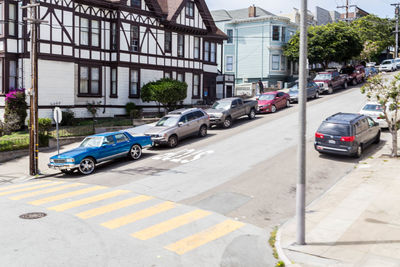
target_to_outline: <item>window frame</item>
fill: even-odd
[[[163,77],[165,78],[172,79],[172,71],[164,71],[164,73]],[[170,75],[168,76],[170,77],[166,77],[166,74]]]
[[[199,99],[201,94],[201,77],[200,73],[193,73],[192,78],[192,99]],[[197,76],[198,77],[197,94],[195,94],[196,90],[195,92],[195,76]]]
[[[226,55],[225,66],[225,71],[229,72],[233,72],[233,68],[234,64],[233,55]],[[231,65],[232,67],[229,71],[228,66],[228,58],[231,58],[232,60]]]
[[[172,32],[170,31],[165,31],[164,34],[164,52],[167,53],[171,53],[172,51]],[[167,37],[166,39],[167,34],[169,36],[169,40],[167,42]],[[168,45],[169,47],[166,46]]]
[[[99,65],[94,65],[80,64],[78,67],[78,97],[102,97],[102,67]],[[81,68],[83,67],[88,68],[88,82],[87,84],[88,88],[88,92],[86,93],[82,93],[81,90]],[[98,75],[98,93],[96,94],[92,93],[92,69],[95,69],[93,68],[97,68],[99,72]]]
[[[183,71],[177,71],[176,76],[176,80],[179,81],[181,80],[178,80],[178,75],[182,75],[182,81],[180,82],[186,82],[185,79],[185,72]]]
[[[118,23],[116,22],[112,22],[110,25],[110,32],[111,30],[110,37],[110,49],[116,51],[114,50],[118,50]]]
[[[4,91],[8,92],[12,87],[11,86],[11,80],[13,80],[14,85],[13,89],[16,89],[18,86],[18,60],[16,59],[12,59],[8,61],[8,67],[7,65],[8,71],[8,86],[7,90]],[[14,72],[15,70],[15,74],[13,77],[11,74],[11,68],[12,62],[15,62],[15,67]]]
[[[204,61],[209,62],[210,60],[210,42],[208,41],[204,41],[203,57]]]
[[[99,19],[94,19],[83,16],[79,16],[79,46],[100,48],[101,46],[102,35],[101,32],[102,27],[101,26],[101,20]],[[88,23],[87,30],[88,31],[83,31],[82,23],[82,20],[87,20]],[[87,44],[82,43],[82,33],[85,32],[87,35]],[[93,22],[94,22],[98,23],[98,27],[95,27],[99,30],[96,34],[93,30]],[[97,44],[93,44],[93,38],[95,34],[98,36],[98,42]]]
[[[210,58],[209,62],[214,63],[216,63],[217,51],[217,44],[214,42],[210,42],[210,55],[209,59]]]
[[[184,58],[185,56],[185,35],[183,34],[177,34],[177,57],[180,58]],[[182,54],[179,53],[180,49],[181,46],[182,48]],[[181,45],[179,41],[181,36],[182,40],[181,38],[182,42],[182,43]]]
[[[95,47],[100,47],[101,43],[101,22],[100,20],[92,19],[90,21],[90,46]],[[94,44],[93,40],[95,39],[94,36],[97,35],[97,44]],[[93,27],[94,22],[96,22],[98,25],[98,27],[96,28]],[[98,30],[97,34],[96,32],[95,34],[94,29]]]
[[[139,8],[140,10],[142,5],[141,0],[130,0],[130,6],[134,8]],[[133,2],[135,1],[139,3],[139,5],[134,5]]]
[[[4,62],[5,62],[4,58],[0,58],[0,95],[5,95],[6,91],[5,90],[6,86],[5,88],[5,80],[3,78],[5,77],[4,72]]]
[[[79,45],[84,46],[90,46],[90,27],[90,19],[85,17],[79,17]],[[87,31],[85,31],[81,30],[83,29],[82,24],[82,20],[86,20],[87,22]],[[87,44],[82,42],[82,33],[85,32],[87,35]]]
[[[233,29],[227,29],[227,34],[228,38],[226,42],[228,44],[233,44],[234,33]],[[233,33],[230,35],[229,32]]]
[[[4,21],[5,17],[5,12],[4,8],[5,6],[4,2],[0,2],[0,21]],[[1,37],[4,36],[5,32],[5,28],[4,25],[6,24],[2,23],[0,26],[0,35]],[[1,94],[1,89],[0,92]]]
[[[281,28],[281,38],[280,36],[281,42],[286,42],[286,28],[287,27],[283,26]]]
[[[272,54],[274,55],[271,55],[271,70],[275,71],[279,71],[280,69],[280,55],[276,54]],[[278,61],[276,62],[275,63],[279,64],[277,66],[279,67],[275,68],[274,68],[274,58],[278,58]]]
[[[117,98],[118,96],[118,68],[116,67],[111,67],[110,70],[110,97],[113,98]],[[113,71],[115,71],[115,93],[113,93],[113,83],[114,85],[113,76]]]
[[[200,59],[200,51],[201,53],[200,44],[201,40],[200,37],[196,37],[195,35],[194,39],[193,44],[194,42],[194,46],[193,55],[194,59]],[[196,39],[197,41],[197,45],[199,46],[196,46]],[[197,50],[197,55],[196,53]]]
[[[278,41],[278,43],[281,39],[280,34],[281,29],[280,29],[281,27],[277,25],[272,25],[272,41]],[[277,39],[275,38],[276,36],[277,33]],[[274,30],[277,29],[277,31]]]
[[[285,71],[286,70],[287,58],[283,55],[281,55],[280,62],[280,69],[281,71]]]
[[[185,17],[188,18],[192,18],[193,20],[194,16],[194,2],[189,0],[189,1],[186,2],[185,9]]]
[[[130,68],[129,71],[129,98],[139,98],[140,96],[141,83],[140,70],[139,68]],[[137,76],[138,78],[136,82],[137,83],[136,94],[132,94],[132,71],[137,71]]]
[[[140,53],[140,31],[140,27],[138,25],[132,24],[130,26],[130,49],[129,47],[130,52],[136,53]],[[133,31],[132,29],[136,27],[137,29],[137,37],[135,38],[133,38]],[[137,51],[133,50],[134,45],[133,44],[134,41],[138,42],[137,43]]]
[[[18,35],[18,7],[17,3],[8,3],[8,9],[6,13],[3,11],[4,12],[3,15],[7,14],[7,15],[6,19],[8,20],[7,34],[10,36],[17,37]],[[10,13],[11,6],[14,6],[14,12],[15,18],[13,19],[12,20],[10,16],[11,12]],[[13,33],[9,32],[13,24]],[[3,1],[4,7],[7,7],[6,3],[4,2]],[[7,25],[7,24],[4,23],[3,25]]]

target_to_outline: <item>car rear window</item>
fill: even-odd
[[[346,124],[342,124],[326,122],[323,122],[320,126],[318,130],[319,133],[330,135],[339,136],[350,136],[350,125]]]
[[[375,104],[368,104],[364,106],[363,110],[370,111],[378,111],[382,112],[383,111],[381,105]]]

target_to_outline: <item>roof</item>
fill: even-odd
[[[214,19],[214,21],[224,21],[229,20],[242,19],[249,18],[249,13],[248,8],[241,8],[243,9],[229,10],[219,10],[211,11],[211,13]],[[254,17],[272,16],[276,16],[275,14],[271,13],[260,7],[256,6],[256,16]]]
[[[183,109],[178,109],[170,112],[166,115],[178,115],[185,114],[190,112],[199,110],[199,108],[181,108]]]
[[[327,118],[326,121],[333,122],[337,122],[341,123],[346,122],[351,122],[361,117],[363,117],[364,116],[357,113],[337,113]]]
[[[167,20],[171,20],[184,0],[157,0],[158,3],[163,13],[167,15]]]
[[[103,137],[113,135],[118,133],[122,133],[119,131],[115,131],[117,132],[111,132],[101,133],[93,135],[91,135],[91,137],[96,136]]]

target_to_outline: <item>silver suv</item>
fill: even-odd
[[[207,135],[207,130],[209,126],[209,117],[203,110],[196,108],[192,108],[190,109],[181,109],[173,111],[169,113],[158,121],[155,126],[146,131],[145,134],[147,136],[151,136],[152,141],[156,144],[166,144],[172,148],[177,146],[179,140],[198,133],[198,136],[203,137]]]

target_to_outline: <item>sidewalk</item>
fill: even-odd
[[[301,266],[305,267],[328,266],[361,266],[365,267],[390,266],[400,266],[400,204],[400,159],[392,159],[383,155],[389,153],[391,140],[372,157],[362,160],[357,166],[355,170],[346,176],[320,198],[309,205],[306,209],[306,245],[302,246],[296,245],[296,222],[294,218],[283,225],[279,230],[276,244],[280,258],[285,262],[286,266]]]

